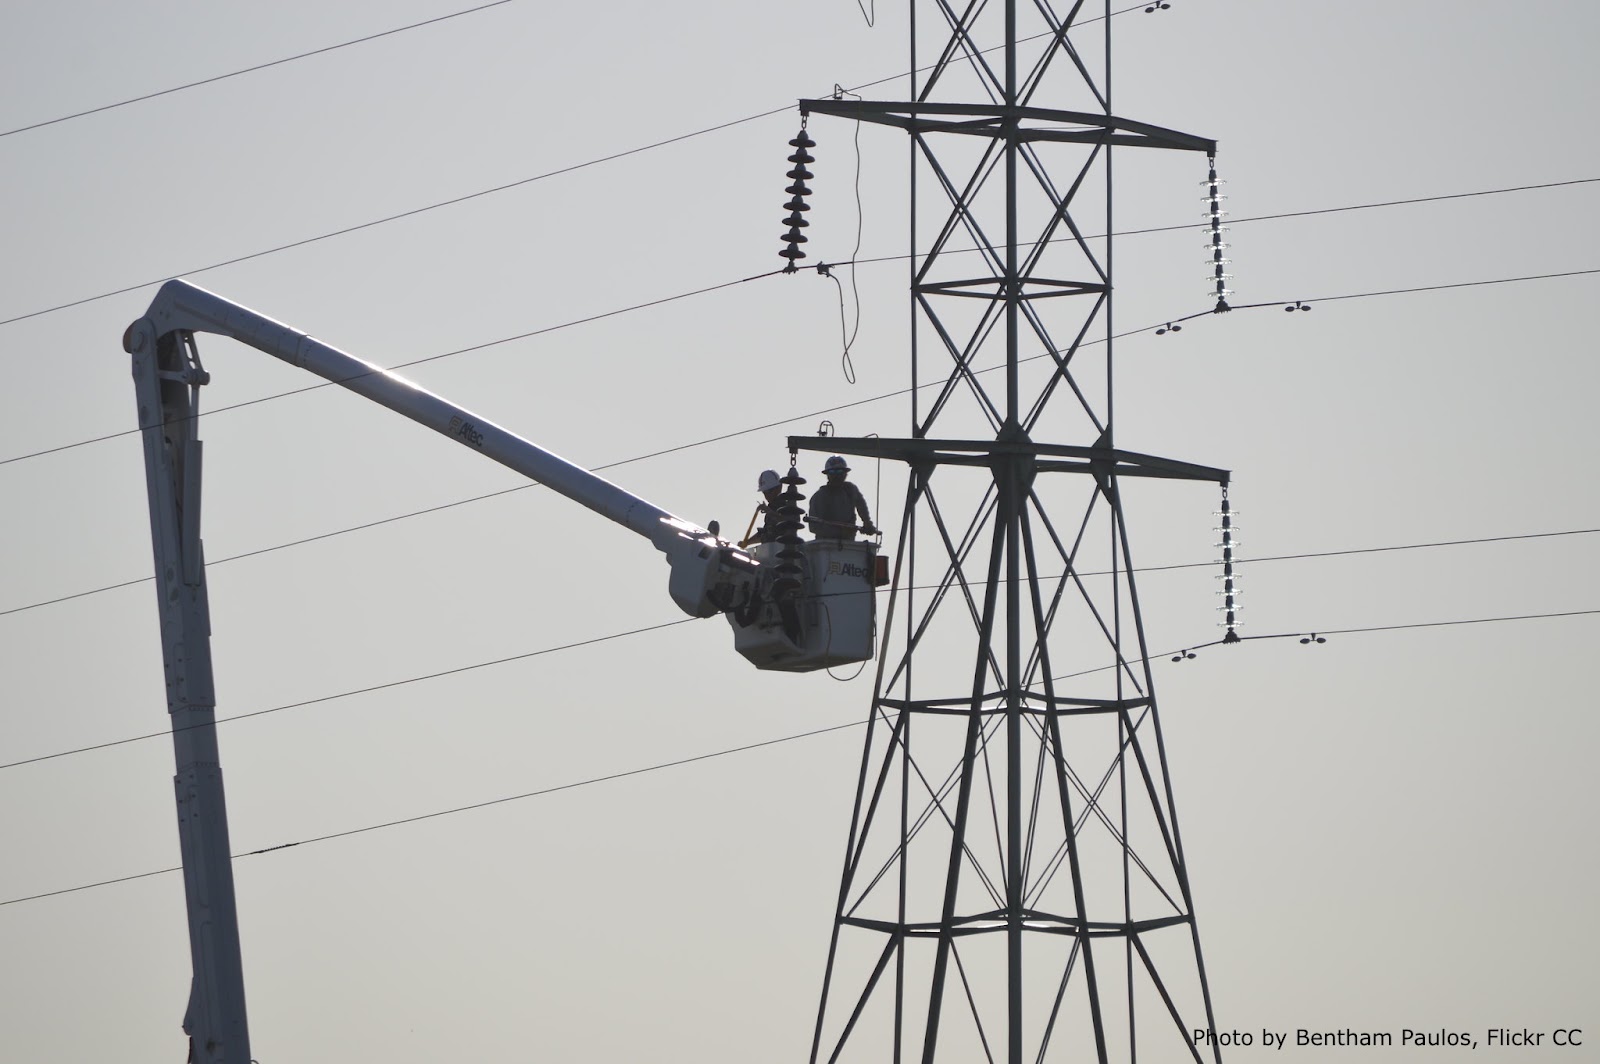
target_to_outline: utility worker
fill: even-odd
[[[743,547],[758,543],[775,542],[778,536],[777,527],[781,489],[781,478],[775,470],[762,470],[758,478],[758,491],[764,499],[753,516],[745,538],[739,545]],[[761,519],[760,528],[755,527],[757,518]]]
[[[861,520],[861,531],[869,535],[876,534],[865,499],[857,486],[846,479],[850,470],[844,458],[836,455],[826,459],[823,469],[827,481],[810,495],[808,518],[813,534],[820,539],[855,540],[857,530],[855,518],[858,513]]]

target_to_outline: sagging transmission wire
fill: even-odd
[[[183,731],[212,727],[226,722],[253,718],[369,693],[396,688],[414,683],[460,674],[494,666],[571,650],[689,623],[698,618],[687,617],[671,621],[579,641],[432,672],[216,719],[212,722],[162,730],[1,764],[1,770],[166,736]]]
[[[220,718],[211,723],[141,734],[36,756],[0,764],[0,771],[55,759],[167,736],[175,732],[263,716],[422,682],[567,651],[691,623],[697,618],[682,618],[676,620],[422,674]],[[1280,561],[1321,559],[1355,555],[1541,539],[1600,533],[1598,528],[1437,541],[1250,558],[1250,564]],[[1196,568],[1214,568],[1215,561],[1134,567],[1132,573],[1150,573]],[[1112,570],[1075,573],[1080,579],[1114,575]],[[1370,629],[1323,630],[1322,635],[1353,633]],[[1222,643],[1218,640],[1185,648],[1184,653]],[[941,584],[917,585],[907,590],[937,590]],[[1040,579],[1057,580],[1069,574],[1055,572]],[[1240,636],[1240,640],[1288,637],[1284,636]],[[1473,623],[1477,622],[1436,622],[1440,624]],[[1561,613],[1539,616],[1566,616]],[[1082,674],[1053,678],[1065,679]]]
[[[598,472],[719,442],[875,402],[910,394],[914,389],[906,388],[726,433],[593,467]],[[330,538],[505,495],[540,485],[532,481],[503,489],[209,561],[207,567]],[[1313,298],[1312,302],[1324,302],[1583,275],[1600,273],[1598,269]],[[147,582],[154,577],[141,577],[2,610],[0,617]],[[447,357],[625,312],[621,310],[583,319],[402,364],[392,368],[403,368]],[[196,417],[242,408],[331,386],[334,382],[324,382],[285,392],[209,409]],[[1215,312],[1208,310],[1167,320],[1166,324],[1146,326],[1116,334],[1111,339],[1120,339],[1148,332],[1158,335],[1173,328],[1174,323],[1213,317]],[[0,465],[137,433],[142,430],[132,429],[1,461]],[[1277,300],[1239,306],[1236,311],[1282,306],[1289,301]],[[714,287],[725,287],[784,272],[780,269]],[[1003,364],[974,370],[974,375],[1001,371]],[[1051,351],[1018,360],[1026,363],[1053,355]],[[1104,337],[1079,344],[1080,349],[1105,343]],[[655,305],[685,296],[674,296],[638,306]],[[919,385],[919,389],[942,387],[942,381]]]
[[[778,269],[712,285],[568,321],[398,364],[383,369],[388,372],[411,367],[530,338],[731,287],[783,272]],[[211,408],[195,417],[201,417],[222,412],[236,410],[275,400],[308,393],[371,374],[360,374],[334,381],[327,381],[253,399]],[[0,460],[0,466],[136,434],[143,430],[133,428]]]
[[[0,138],[54,125],[173,94],[350,47],[508,4],[515,0],[492,0],[490,2],[345,41],[144,94],[11,129],[0,131]]]
[[[863,726],[867,721],[857,720],[790,735],[677,759],[517,794],[448,808],[251,850],[232,855],[232,860],[266,854],[480,809],[672,768]],[[1422,628],[1600,615],[1600,609],[1466,619],[1321,631],[1325,635],[1388,632]],[[25,903],[180,871],[182,866],[172,866],[8,899],[0,900],[0,907]],[[1148,661],[1174,653],[1167,651],[1095,669],[1053,677],[1062,680]],[[1290,638],[1303,633],[1282,633],[1270,636],[1242,637],[1238,640]]]
[[[496,339],[387,367],[391,371],[465,354],[712,292],[784,273],[783,267],[763,272]],[[1369,292],[1310,298],[1314,302],[1327,302],[1383,295],[1406,294],[1454,288],[1568,277],[1600,272],[1591,269]],[[32,459],[136,434],[141,431],[135,427],[0,459],[0,466]],[[199,416],[206,416],[318,390],[339,382],[323,382],[316,384],[209,409]],[[1232,220],[1231,224],[1407,204],[1426,200],[1403,200]],[[910,255],[895,255],[800,267],[815,270],[906,260]],[[1444,199],[1493,194],[1590,182],[1600,182],[1600,177],[1580,181],[1494,190],[1431,198]],[[1191,229],[1189,225],[1111,233],[1112,237]],[[1206,311],[1167,320],[1165,326],[1204,317],[1213,312]],[[1115,339],[1145,332],[1155,332],[1164,326],[1151,326],[1116,334]],[[1290,303],[1294,300],[1274,300],[1233,308],[1246,309]],[[809,418],[847,407],[841,406],[799,416]],[[949,255],[977,252],[982,249],[970,248],[944,252]],[[885,398],[907,393],[903,390],[874,397]],[[1102,239],[1108,234],[1085,236],[1085,240]],[[1086,341],[1084,346],[1102,341]]]
[[[54,125],[193,89],[380,39],[508,4],[515,0],[492,0],[490,2],[349,40],[158,90],[0,132],[0,138]],[[869,27],[875,26],[875,0],[871,0],[871,11],[862,6],[862,11]],[[863,84],[857,88],[871,87],[906,75],[897,74],[879,81]],[[1104,16],[1098,16],[1075,22],[1074,28],[1103,20]],[[1021,39],[1018,43],[1024,43],[1052,34],[1045,32]],[[1110,13],[1113,17],[1130,12],[1137,8],[1129,8]],[[1000,50],[1002,45],[984,51]]]
[[[582,787],[636,776],[840,731],[862,726],[862,721],[853,721],[795,734],[658,763],[522,793],[468,804],[242,852],[231,855],[232,860],[270,853],[485,808],[525,799],[545,796]],[[12,905],[180,871],[181,865],[165,868],[0,901],[0,906]]]
[[[245,254],[206,266],[195,268],[0,320],[2,326],[128,293],[160,283],[174,276],[190,276],[333,238],[526,185],[754,121],[793,111],[792,103],[780,107],[724,122],[518,180],[491,187],[259,251]],[[897,74],[856,85],[852,91],[875,87],[909,75]],[[1104,19],[1103,15],[1074,23],[1074,28],[1089,25]],[[1048,31],[1020,39],[1019,44],[1053,35]],[[1140,10],[1140,4],[1110,13],[1114,17]],[[980,55],[1002,50],[1006,45],[999,45],[974,53]],[[933,69],[936,63],[914,69],[913,74]],[[302,57],[296,56],[276,62],[285,62]],[[471,13],[474,8],[457,14]],[[392,33],[413,27],[402,27]]]

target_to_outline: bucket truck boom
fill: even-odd
[[[868,660],[873,655],[877,546],[853,541],[799,541],[798,473],[786,477],[781,542],[765,543],[747,553],[707,529],[683,519],[404,379],[185,281],[171,280],[160,289],[145,315],[127,328],[122,344],[132,359],[144,449],[165,673],[177,771],[175,779],[193,972],[189,1005],[183,1022],[194,1064],[249,1064],[250,1053],[224,794],[216,737],[207,591],[200,535],[201,445],[196,428],[199,389],[211,379],[201,364],[195,333],[224,335],[323,377],[494,459],[648,539],[670,564],[669,594],[682,610],[694,617],[728,616],[737,651],[761,669],[804,671]]]
[[[719,539],[708,530],[672,514],[488,420],[471,413],[394,374],[187,282],[174,279],[163,286],[144,317],[130,326],[124,337],[125,348],[134,355],[162,343],[192,345],[192,333],[207,332],[226,336],[309,371],[430,428],[538,482],[650,540],[672,565],[668,591],[678,606],[693,617],[708,617],[745,603],[760,567],[750,555]],[[197,361],[188,371],[207,380]]]

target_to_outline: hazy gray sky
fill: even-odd
[[[213,264],[551,172],[904,71],[906,7],[881,4],[871,30],[855,4],[552,5],[524,0],[346,49],[0,139],[5,199],[0,325],[4,577],[0,577],[0,763],[156,732],[166,718],[150,583],[19,610],[151,573],[140,444],[135,435],[10,461],[136,425],[122,336],[164,278],[180,275],[372,361],[396,365],[775,269],[792,111],[216,270]],[[1594,958],[1593,615],[1253,642],[1172,664],[1167,654],[1214,639],[1212,570],[1152,572],[1140,584],[1202,940],[1220,1025],[1243,1030],[1585,1028],[1599,1045]],[[1312,300],[1311,314],[1256,309],[1120,342],[1119,444],[1235,471],[1249,634],[1341,630],[1599,609],[1595,534],[1251,564],[1249,558],[1596,529],[1593,275],[1339,301],[1324,297],[1594,269],[1600,183],[1235,225],[1238,302]],[[711,760],[236,861],[254,1055],[261,1060],[802,1060],[809,1040],[860,749],[850,729]],[[207,417],[205,520],[220,717],[247,713],[674,621],[664,568],[648,545],[541,490],[522,491],[222,565],[217,560],[516,486],[516,479],[349,395],[329,389]],[[1593,51],[1600,19],[1588,4],[1179,1],[1116,19],[1116,113],[1217,139],[1236,218],[1600,178]],[[866,715],[871,681],[758,674],[733,654],[722,622],[708,620],[285,711],[220,727],[235,852],[262,849],[846,723]],[[863,266],[855,385],[840,374],[837,289],[811,273],[765,280],[416,366],[413,379],[586,465],[606,465],[793,417],[783,426],[616,467],[606,475],[685,517],[744,527],[758,469],[785,461],[784,437],[830,417],[842,435],[906,433],[906,386],[904,265]],[[168,874],[0,907],[0,1057],[42,1062],[179,1060],[189,972],[181,878]],[[453,11],[439,2],[121,3],[9,3],[0,42],[0,133]],[[0,902],[177,865],[169,741],[157,738],[0,770]],[[1144,327],[1207,308],[1198,228],[1117,242],[1118,328]],[[1215,493],[1206,486],[1130,486],[1133,552],[1144,566],[1210,561]],[[1118,229],[1199,223],[1201,159],[1118,154]],[[872,127],[862,134],[863,257],[906,252],[904,137]],[[851,126],[818,117],[814,250],[837,261],[854,245]],[[208,410],[314,383],[262,355],[202,337]],[[903,479],[859,462],[855,479],[895,511]],[[1445,1052],[1394,1049],[1365,1060],[1443,1060]]]

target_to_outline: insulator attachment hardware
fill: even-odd
[[[800,231],[810,224],[802,215],[811,208],[804,200],[812,193],[805,182],[815,176],[805,166],[815,160],[808,150],[816,144],[802,125],[801,131],[788,143],[796,150],[787,159],[795,166],[786,173],[792,183],[784,190],[792,197],[784,206],[790,213],[783,221],[789,228],[782,238],[786,244],[778,254],[788,260],[783,272],[789,273],[798,271],[797,261],[807,256],[798,246],[807,242],[807,237]]]

